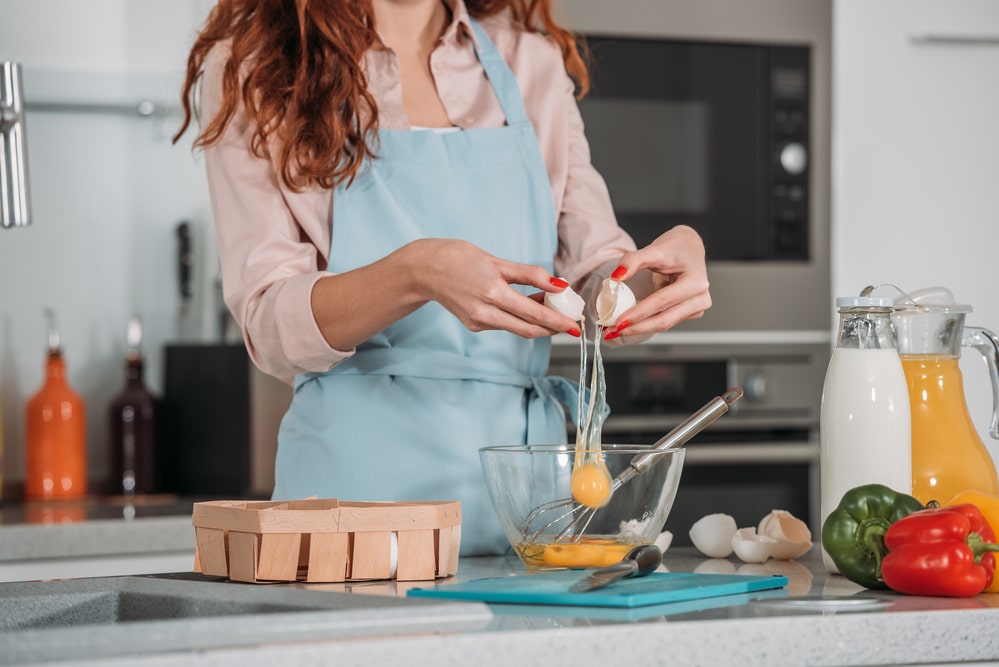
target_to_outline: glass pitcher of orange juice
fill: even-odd
[[[909,391],[912,435],[913,496],[925,504],[933,499],[945,504],[960,491],[972,489],[991,494],[999,493],[999,481],[991,454],[979,436],[966,405],[963,378],[959,365],[962,346],[973,348],[984,355],[992,382],[993,396],[993,413],[990,436],[999,440],[999,340],[991,331],[978,327],[965,327],[964,320],[971,307],[954,303],[953,295],[945,288],[930,288],[909,294],[903,299],[897,299],[892,321],[896,331],[897,345]]]

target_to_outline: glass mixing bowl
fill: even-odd
[[[529,569],[547,569],[573,567],[599,567],[618,562],[635,545],[653,543],[660,534],[673,504],[681,476],[685,449],[654,450],[647,445],[602,445],[601,455],[613,479],[627,471],[636,456],[645,455],[650,459],[649,467],[619,486],[603,507],[590,511],[572,500],[571,479],[576,454],[574,445],[526,445],[485,447],[478,452],[488,493],[502,527],[513,548]]]

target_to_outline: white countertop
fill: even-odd
[[[999,594],[983,595],[969,599],[927,598],[868,591],[823,570],[816,548],[800,560],[749,566],[733,559],[707,560],[688,548],[667,551],[664,566],[672,572],[705,572],[780,573],[790,579],[785,596],[750,595],[624,611],[563,607],[444,602],[438,607],[426,606],[427,600],[401,599],[407,587],[427,583],[372,582],[363,584],[271,585],[237,584],[194,574],[144,578],[177,594],[220,598],[229,595],[278,604],[285,595],[305,596],[332,608],[325,615],[255,614],[225,618],[180,619],[112,624],[126,640],[115,643],[117,656],[100,655],[101,626],[75,625],[57,630],[0,631],[0,665],[6,655],[17,655],[17,642],[30,640],[37,646],[49,645],[64,665],[268,665],[272,664],[401,665],[442,664],[508,667],[512,664],[610,665],[627,660],[647,664],[718,665],[858,665],[925,664],[999,660]],[[462,559],[457,577],[444,582],[527,573],[516,557]],[[25,594],[27,584],[0,584],[0,597]],[[75,634],[87,638],[86,645],[65,645]]]

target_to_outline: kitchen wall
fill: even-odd
[[[213,281],[217,263],[203,166],[191,150],[191,135],[172,146],[170,138],[181,122],[176,107],[185,58],[195,31],[212,4],[209,0],[32,0],[0,0],[0,59],[22,62],[27,118],[26,122],[33,225],[0,231],[0,404],[3,412],[3,478],[23,479],[24,404],[41,385],[45,350],[43,307],[53,307],[61,333],[70,381],[87,400],[90,479],[103,480],[108,474],[107,418],[109,401],[122,385],[127,316],[141,314],[146,334],[147,379],[156,392],[162,387],[161,349],[164,342],[207,340],[215,336]],[[176,224],[189,221],[195,238],[197,292],[185,309],[177,293]],[[133,110],[142,100],[154,101],[158,112],[145,118]]]
[[[948,286],[959,301],[975,307],[966,323],[999,330],[999,262],[995,256],[999,243],[999,45],[999,3],[989,0],[841,0],[834,3],[833,163],[832,204],[832,282],[835,295],[854,295],[867,284],[893,283],[906,290],[936,285]],[[992,393],[981,355],[969,350],[961,357],[968,402],[977,425],[995,458],[999,459],[999,443],[986,435],[992,412]]]

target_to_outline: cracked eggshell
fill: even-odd
[[[773,510],[762,519],[757,527],[757,533],[774,538],[777,542],[771,554],[773,558],[781,560],[789,560],[797,558],[807,552],[813,545],[809,528],[805,522],[795,517],[789,512],[785,510]]]
[[[566,287],[562,292],[554,293],[546,292],[544,298],[544,305],[576,321],[582,320],[585,304],[583,298],[579,295],[570,287]]]
[[[596,300],[597,324],[603,326],[614,325],[622,314],[637,303],[636,297],[630,288],[624,282],[608,278],[603,281],[601,289]]]
[[[665,530],[655,539],[654,544],[664,553],[668,550],[672,543],[673,538],[673,534],[671,531]]]
[[[704,516],[693,524],[689,532],[689,536],[694,546],[703,554],[711,558],[725,558],[733,552],[732,541],[737,529],[736,520],[730,515],[722,513],[716,513]]]
[[[748,527],[737,530],[731,540],[732,549],[741,560],[747,563],[764,563],[769,559],[777,542],[776,538],[757,534],[755,527]]]

